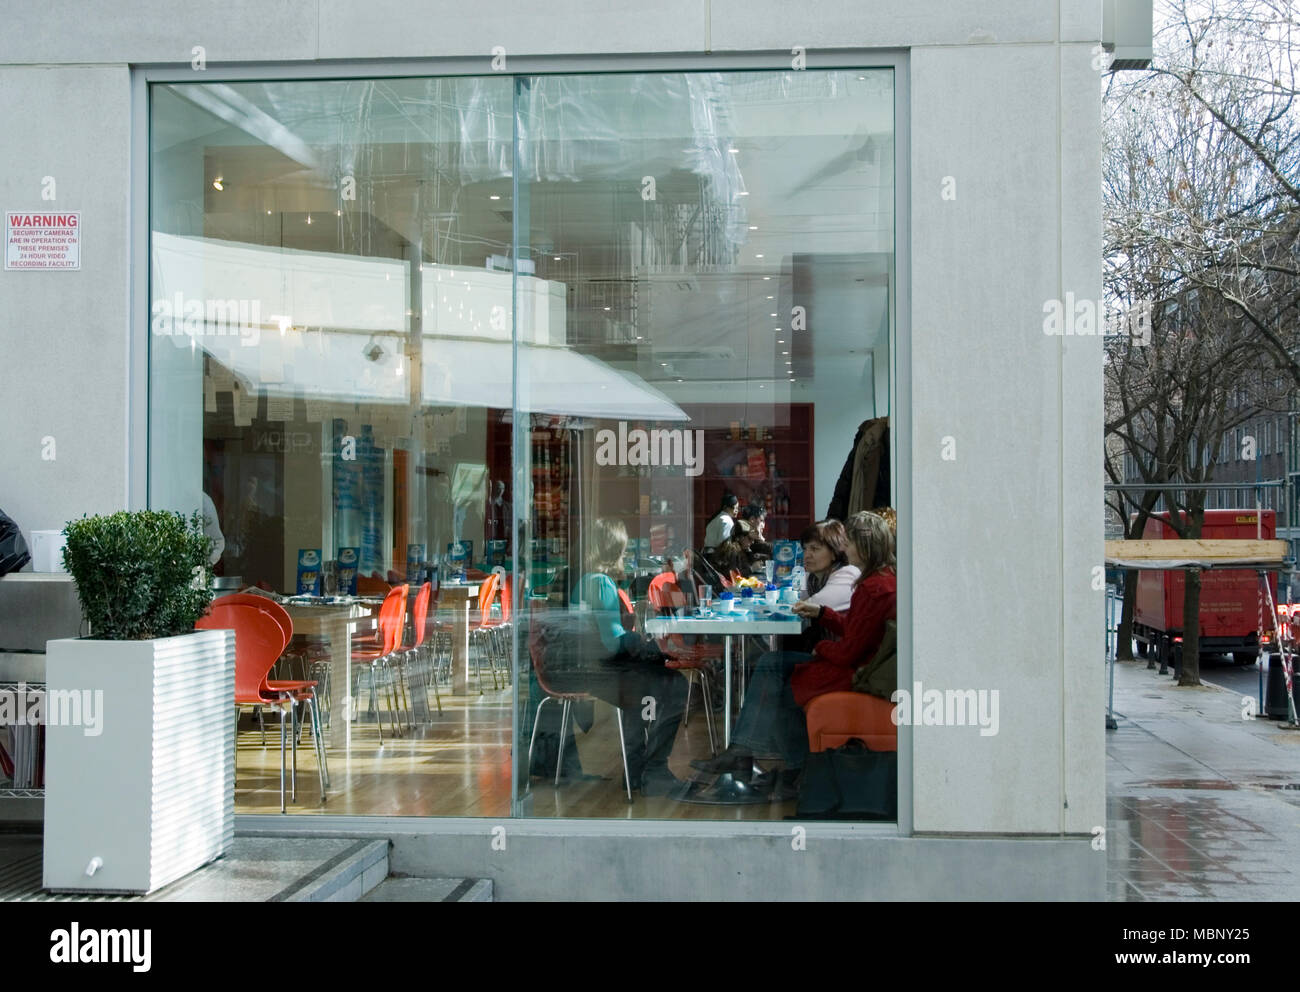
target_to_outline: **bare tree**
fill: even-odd
[[[1107,431],[1133,460],[1144,483],[1161,485],[1174,530],[1185,538],[1200,537],[1204,519],[1204,490],[1193,487],[1211,481],[1223,453],[1224,433],[1266,410],[1286,409],[1286,390],[1277,388],[1276,370],[1286,370],[1289,382],[1300,384],[1295,311],[1300,280],[1296,271],[1297,206],[1294,165],[1300,142],[1292,108],[1295,76],[1290,58],[1291,9],[1267,0],[1211,3],[1171,0],[1165,6],[1165,26],[1157,36],[1157,65],[1150,74],[1108,84],[1104,176],[1107,299],[1113,308],[1133,308],[1146,293],[1152,312],[1148,341],[1118,340],[1107,349]],[[1185,582],[1182,685],[1199,682],[1199,571],[1190,571]],[[1124,519],[1126,537],[1139,536],[1158,499],[1151,492],[1137,498],[1120,492],[1110,504]],[[1120,643],[1128,647],[1135,583],[1128,582]],[[1265,82],[1249,67],[1267,65]],[[1120,474],[1108,458],[1107,472],[1113,480]]]

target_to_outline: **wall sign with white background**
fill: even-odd
[[[76,212],[15,212],[7,211],[5,215],[6,230],[5,243],[5,270],[44,270],[67,269],[78,270],[80,266],[80,214]]]

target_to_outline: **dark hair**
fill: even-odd
[[[721,507],[725,509],[732,506],[738,505],[739,499],[734,493],[726,492],[723,496],[721,502]]]
[[[829,519],[813,523],[801,533],[799,540],[802,545],[812,541],[816,541],[826,546],[833,556],[832,571],[848,563],[848,537],[844,525],[838,520]]]
[[[741,508],[739,516],[741,520],[752,520],[761,519],[766,516],[767,511],[764,505],[757,503],[750,503]]]

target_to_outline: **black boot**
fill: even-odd
[[[733,774],[742,773],[747,780],[754,758],[747,752],[734,746],[728,748],[711,758],[691,760],[691,766],[700,771],[710,774]]]

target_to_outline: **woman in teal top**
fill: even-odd
[[[618,520],[598,518],[589,534],[585,573],[574,588],[572,610],[589,611],[599,636],[599,658],[594,638],[579,637],[577,670],[555,673],[549,680],[556,691],[583,691],[622,709],[629,775],[634,787],[639,787],[643,795],[682,798],[690,784],[675,778],[667,765],[684,711],[687,682],[675,671],[664,667],[665,657],[654,644],[629,629],[632,623],[621,602],[615,580],[622,577],[622,562],[627,543],[626,527]]]

